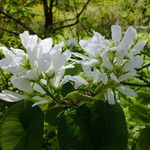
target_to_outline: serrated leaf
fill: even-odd
[[[102,101],[97,101],[93,104],[83,105],[73,112],[65,115],[60,118],[58,126],[58,137],[60,145],[60,149],[63,150],[85,150],[83,149],[90,150],[126,150],[127,146],[127,128],[124,114],[122,108],[118,105],[120,104],[110,105]]]
[[[42,111],[41,110],[38,106],[34,107],[32,107],[33,103],[29,101],[22,101],[14,105],[8,111],[3,123],[2,122],[1,128],[1,132],[0,136],[2,148],[4,150],[41,150],[42,143],[43,129],[44,116]]]

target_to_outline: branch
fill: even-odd
[[[19,33],[12,31],[9,30],[2,27],[0,27],[1,30],[2,28],[2,30],[14,35],[17,36],[19,35]]]
[[[76,16],[76,17],[72,19],[68,19],[65,21],[69,21],[77,19],[76,20],[74,23],[62,26],[54,29],[53,32],[56,32],[58,30],[69,27],[76,25],[79,21],[79,19],[81,15],[86,8],[90,1],[91,0],[87,0],[87,1],[81,10]],[[65,22],[64,20],[63,22]],[[56,22],[55,24],[57,24]]]
[[[139,76],[135,77],[141,80],[150,85],[150,82],[145,79],[141,76]]]
[[[26,24],[20,20],[15,18],[7,12],[4,12],[2,8],[0,6],[0,13],[4,15],[8,18],[12,20],[23,27],[24,28],[29,31],[31,32],[29,33],[35,34],[35,32]]]
[[[141,52],[141,54],[148,55],[146,56],[150,57],[150,54],[146,52]]]
[[[150,84],[140,84],[136,83],[124,82],[120,82],[124,85],[134,86],[143,87],[150,87]]]
[[[140,68],[136,69],[136,71],[137,71],[141,70],[150,66],[150,63],[149,63],[145,65]]]

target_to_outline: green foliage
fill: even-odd
[[[150,127],[147,127],[141,131],[138,143],[137,144],[137,148],[136,146],[137,150],[150,150]]]
[[[93,104],[87,105],[83,105],[76,110],[64,115],[60,117],[60,120],[58,126],[58,136],[61,150],[84,150],[82,149],[91,150],[126,150],[127,144],[127,133],[125,117],[121,107],[117,104],[113,105],[110,105],[102,101],[97,101]]]
[[[33,103],[29,101],[22,101],[22,102],[15,104],[13,107],[9,109],[5,118],[1,126],[1,132],[0,136],[2,148],[4,150],[40,150],[42,146],[43,126],[43,120],[44,118],[43,113],[39,107],[32,107],[32,105]]]
[[[64,108],[62,107],[54,107],[50,108],[50,109],[46,111],[45,116],[45,121],[49,123],[49,125],[53,126],[57,126],[58,124],[59,116],[64,110]]]

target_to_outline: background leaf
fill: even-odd
[[[122,109],[119,105],[120,104],[110,105],[102,101],[97,101],[93,104],[85,105],[83,105],[77,109],[77,110],[65,115],[60,118],[60,121],[58,125],[58,137],[60,145],[60,149],[63,150],[84,150],[82,149],[91,150],[126,150],[127,146],[127,130],[125,118],[124,113]]]
[[[146,127],[146,128],[142,130],[140,135],[138,144],[137,145],[137,150],[150,150],[150,127]]]
[[[8,110],[8,112],[1,127],[1,134],[0,136],[2,148],[4,150],[41,150],[42,145],[43,127],[44,118],[43,113],[39,107],[38,106],[34,107],[32,107],[32,105],[33,103],[29,101],[23,101],[21,102],[16,104]]]

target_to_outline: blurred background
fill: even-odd
[[[80,39],[91,37],[93,34],[93,30],[99,32],[107,38],[111,38],[111,25],[117,23],[121,25],[124,31],[128,26],[132,25],[137,29],[140,39],[148,41],[142,54],[145,61],[142,68],[138,70],[140,75],[137,79],[131,79],[128,84],[137,91],[138,95],[139,95],[137,99],[126,97],[119,97],[119,101],[123,108],[125,113],[128,126],[129,137],[128,144],[128,150],[150,150],[150,66],[150,0],[0,0],[0,46],[4,45],[8,47],[23,48],[18,35],[27,29],[32,34],[37,34],[41,38],[52,37],[55,44],[63,41],[66,43],[66,47],[73,51],[79,51],[80,49],[78,43]],[[56,131],[54,127],[50,127],[45,122],[45,129],[43,139],[43,150],[59,150],[56,135]],[[0,69],[0,91],[7,89],[12,89],[11,83],[9,82],[10,78],[10,74]],[[0,120],[2,123],[6,111],[12,104],[0,101]],[[1,52],[0,53],[0,58],[4,58]]]

